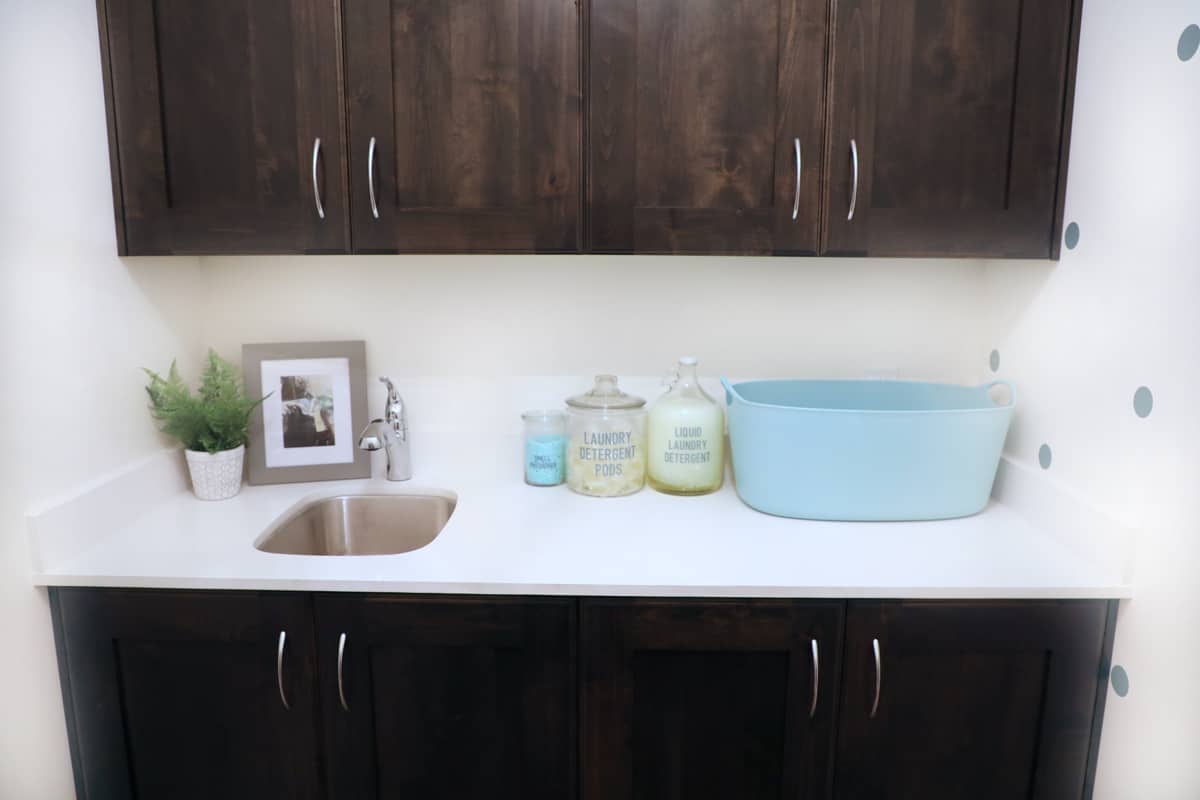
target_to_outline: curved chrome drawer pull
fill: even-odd
[[[819,662],[819,652],[818,641],[814,637],[811,641],[812,669],[812,679],[810,709],[809,718],[814,719],[817,707],[819,692],[819,675],[820,671]]]
[[[368,181],[369,195],[372,214],[374,219],[379,219],[380,216],[376,200],[375,183],[375,156],[377,141],[375,137],[371,137],[369,144],[368,159]]]
[[[276,664],[276,671],[277,683],[280,699],[285,710],[290,711],[290,706],[285,693],[283,682],[283,668],[286,640],[287,636],[286,631],[281,631],[279,635],[278,642]]]
[[[875,637],[872,641],[875,669],[874,698],[869,717],[875,719],[878,709],[880,700],[882,675],[881,648],[879,640]]]
[[[321,140],[318,136],[314,142],[312,157],[312,179],[315,203],[317,212],[320,219],[324,220],[325,216],[318,179],[318,170],[321,148]]]
[[[343,668],[345,647],[347,640],[347,634],[343,632],[340,634],[337,653],[337,684],[339,701],[342,708],[345,712],[350,712],[345,696],[343,678]]]
[[[852,138],[850,144],[851,148],[852,168],[852,190],[851,194],[847,221],[853,221],[855,215],[857,195],[859,180],[859,165],[858,150],[856,140]]]
[[[800,201],[801,181],[801,166],[802,162],[801,147],[801,143],[799,138],[794,138],[796,173],[796,183],[792,219],[794,221],[798,219]]]

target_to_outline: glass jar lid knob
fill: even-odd
[[[613,410],[633,409],[643,407],[646,401],[642,398],[627,394],[619,388],[616,375],[596,375],[594,387],[588,392],[568,398],[567,405],[575,408]]]

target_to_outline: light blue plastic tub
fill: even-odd
[[[1016,399],[1014,388],[1005,381],[975,387],[899,381],[777,380],[744,382],[732,385],[722,378],[727,396],[732,459],[737,492],[747,506],[779,516],[825,520],[924,520],[954,518],[979,513],[988,502]],[[998,384],[1008,388],[1009,404],[997,405],[989,391]]]

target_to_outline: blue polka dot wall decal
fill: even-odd
[[[1000,362],[1000,354],[998,350],[994,350],[990,352],[989,365],[992,372],[996,372],[999,370]]]
[[[1129,679],[1127,672],[1121,665],[1115,665],[1110,672],[1110,684],[1117,695],[1123,698],[1127,696],[1130,688]]]
[[[1065,244],[1068,249],[1073,249],[1078,245],[1080,237],[1080,228],[1078,223],[1072,222],[1067,226],[1064,237]]]
[[[1177,47],[1177,53],[1180,60],[1186,62],[1193,58],[1200,49],[1200,25],[1195,24],[1191,24],[1184,29],[1179,39]]]
[[[1053,457],[1052,450],[1048,444],[1042,444],[1040,448],[1039,447],[1038,459],[1040,466],[1044,469],[1049,469],[1051,465]]]
[[[1139,418],[1145,418],[1149,416],[1153,409],[1154,400],[1152,392],[1148,387],[1142,386],[1135,391],[1133,404],[1135,412]]]

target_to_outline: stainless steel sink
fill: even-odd
[[[449,521],[456,504],[455,496],[448,494],[345,495],[317,500],[300,507],[277,523],[254,543],[259,551],[281,554],[332,556],[398,554],[420,549],[433,541]]]

